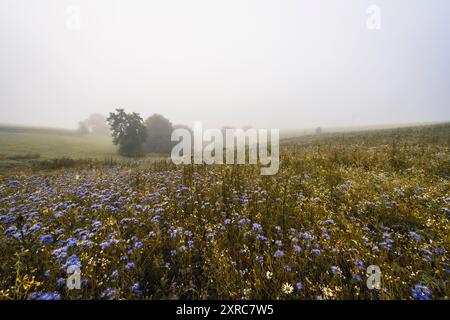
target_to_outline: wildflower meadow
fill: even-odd
[[[449,299],[449,230],[450,204],[449,125],[332,135],[282,141],[279,172],[272,176],[261,176],[259,165],[175,165],[169,161],[133,161],[46,170],[4,172],[0,179],[0,299],[350,299]],[[381,273],[381,288],[372,290],[367,287],[367,268],[371,265],[379,266]],[[70,265],[80,268],[81,288],[71,290],[67,289],[67,269]]]

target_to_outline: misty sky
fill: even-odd
[[[75,128],[80,120],[95,112],[107,113],[118,107],[138,112],[144,117],[160,112],[174,123],[193,124],[193,120],[201,120],[209,127],[254,125],[259,127],[302,128],[438,121],[450,121],[450,1],[446,0],[327,0],[87,0],[0,0],[0,123],[13,123]],[[381,30],[367,29],[367,7],[373,3],[381,8]],[[74,23],[74,5],[80,9],[80,30]]]

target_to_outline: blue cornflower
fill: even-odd
[[[332,265],[331,270],[334,275],[342,273],[341,269],[337,266],[333,266]]]
[[[108,241],[104,241],[106,242],[102,242],[100,245],[101,250],[105,250],[111,246],[111,243]]]
[[[262,226],[261,225],[257,223],[253,223],[252,229],[254,230],[252,231],[260,231],[262,230]]]
[[[305,233],[300,232],[299,235],[300,238],[303,238],[307,240],[311,241],[315,238],[308,232],[303,232]]]
[[[53,292],[34,292],[30,294],[29,298],[32,300],[59,300],[61,299],[61,295],[59,293]]]
[[[101,298],[110,299],[110,300],[115,298],[116,294],[117,294],[116,290],[111,288],[107,288],[100,294]]]
[[[35,232],[39,230],[41,228],[42,224],[43,223],[39,222],[37,223],[36,223],[32,226],[29,228],[28,232],[31,233]]]
[[[76,246],[78,242],[78,240],[73,238],[70,238],[66,240],[66,247],[69,248]]]
[[[143,248],[143,243],[141,242],[136,242],[135,244],[135,248],[139,248],[137,249]]]
[[[54,239],[52,235],[42,235],[40,238],[40,242],[44,244],[52,244],[54,241]]]
[[[356,264],[360,270],[364,270],[365,268],[364,262],[362,260],[358,259],[357,258],[354,262],[355,266]]]
[[[56,249],[52,251],[52,255],[54,255],[59,263],[62,263],[63,259],[67,257],[67,247],[63,247]]]
[[[420,239],[420,235],[415,232],[411,231],[410,233],[409,231],[409,235],[414,239],[417,241],[421,240]]]
[[[243,226],[249,222],[248,219],[243,218],[239,220],[238,223],[239,226]]]
[[[63,270],[67,270],[68,267],[73,265],[78,267],[81,268],[81,262],[76,254],[73,254],[67,259],[65,264],[62,267]]]
[[[56,282],[56,283],[58,287],[62,287],[66,285],[67,279],[63,278],[58,278]]]
[[[93,226],[91,227],[98,228],[102,226],[100,225],[102,225],[100,221],[96,220],[94,220],[91,225]]]
[[[284,256],[284,252],[282,250],[278,250],[274,253],[274,257],[276,258],[280,258],[280,257]]]
[[[124,255],[122,255],[119,259],[121,260],[119,261],[124,261],[128,260],[128,256]]]
[[[136,284],[135,282],[131,288],[132,291],[136,294],[140,296],[143,294],[142,290],[140,290],[140,284],[137,282]]]
[[[362,277],[358,274],[353,274],[352,278],[357,281],[360,282],[362,281]]]
[[[412,290],[412,296],[417,299],[422,300],[430,300],[431,298],[431,292],[427,286],[419,285],[415,285],[415,286]]]
[[[4,231],[5,236],[6,235],[7,236],[11,236],[17,231],[17,227],[16,226],[12,226],[8,228]]]
[[[261,241],[267,241],[268,240],[267,237],[260,234],[258,234],[256,238]]]
[[[119,275],[119,271],[116,269],[112,272],[111,277],[113,279],[117,279]]]

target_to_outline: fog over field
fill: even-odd
[[[308,300],[448,300],[450,295],[450,51],[450,0],[0,0],[0,302],[18,300],[144,300],[146,311],[163,312],[169,316],[264,315],[279,317],[304,309]],[[315,315],[328,308],[311,302]]]
[[[118,107],[137,112],[146,117],[154,113],[162,113],[174,123],[193,124],[193,120],[201,120],[209,127],[252,125],[262,127],[297,128],[353,126],[444,121],[450,120],[450,92],[447,87],[450,80],[450,29],[448,25],[450,2],[446,0],[425,1],[417,0],[334,1],[330,0],[238,0],[217,1],[205,0],[167,0],[163,1],[87,0],[0,0],[0,123],[76,128],[79,121],[94,112],[106,114]],[[379,9],[379,28],[369,29],[366,23],[374,11],[367,10],[371,4]]]

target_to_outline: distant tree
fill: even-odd
[[[323,132],[322,131],[321,127],[317,127],[315,130],[315,134],[318,135],[319,135]]]
[[[86,135],[90,133],[89,129],[85,123],[84,121],[80,121],[78,125],[77,133],[80,135]]]
[[[95,114],[92,114],[84,121],[90,132],[95,135],[109,135],[110,131],[107,124],[107,120],[106,116],[103,115],[98,113],[93,113]]]
[[[141,156],[144,154],[143,145],[146,139],[146,129],[142,119],[138,113],[127,113],[122,109],[116,109],[116,113],[111,113],[107,120],[110,126],[114,144],[119,146],[119,153],[124,156],[133,157]]]
[[[171,135],[174,129],[171,122],[163,116],[159,114],[155,114],[150,117],[146,119],[145,123],[147,135],[147,138],[145,144],[145,151],[151,153],[170,153],[172,148],[173,144],[171,140]]]

